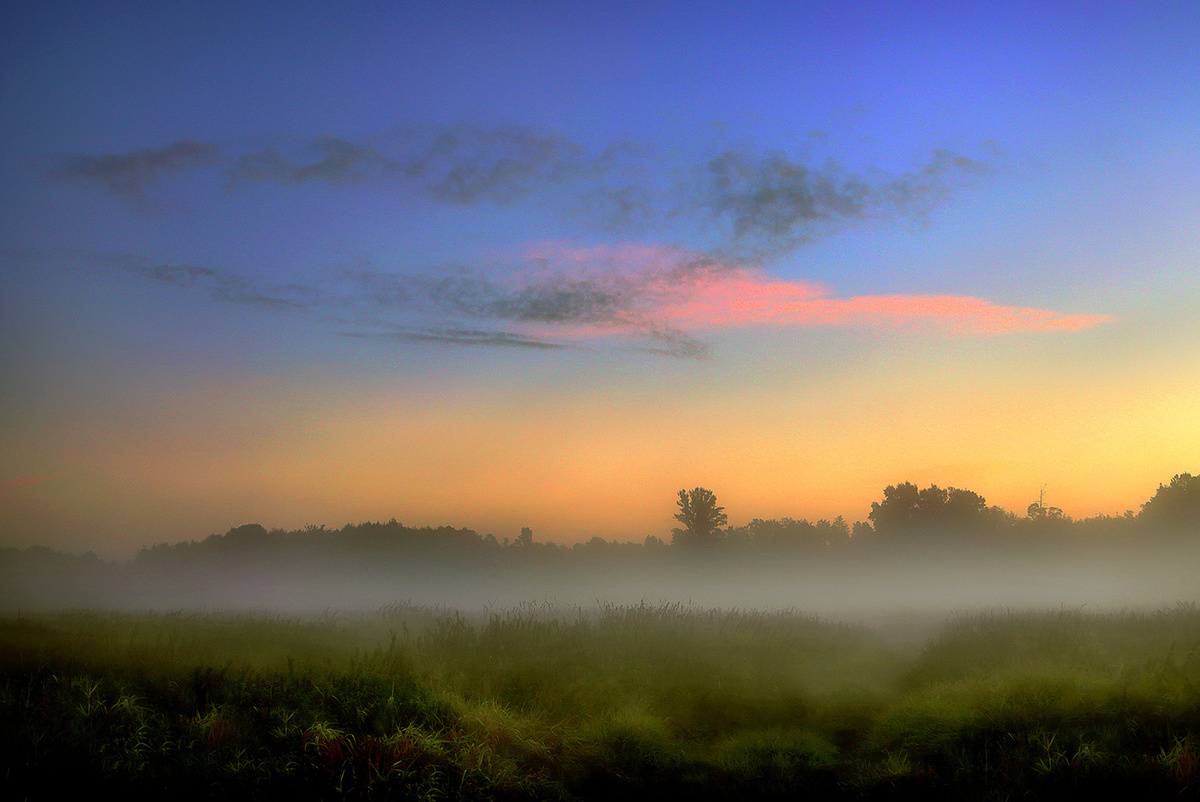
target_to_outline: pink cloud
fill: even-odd
[[[732,326],[795,322],[811,313],[827,292],[823,286],[810,282],[788,282],[776,280],[745,270],[737,269],[730,272],[701,280],[679,300],[666,303],[657,310],[659,315],[681,326],[692,327]]]
[[[1051,310],[997,305],[978,298],[952,295],[916,295],[829,297],[826,288],[814,283],[781,281],[743,270],[702,283],[687,299],[663,307],[658,310],[663,317],[682,327],[700,328],[773,324],[786,326],[901,325],[926,322],[962,334],[1000,334],[1012,332],[1070,331],[1091,328],[1112,320],[1108,315],[1066,315]]]
[[[1112,320],[1109,315],[1066,315],[1051,310],[996,305],[978,298],[963,296],[863,296],[846,299],[827,299],[829,323],[856,322],[882,322],[899,323],[930,321],[947,327],[958,333],[997,334],[1012,332],[1070,331],[1092,328]]]
[[[762,270],[706,256],[675,247],[627,244],[587,246],[555,242],[542,244],[526,252],[535,268],[513,279],[524,289],[566,281],[611,293],[616,300],[611,318],[561,322],[576,336],[584,337],[624,329],[696,331],[715,328],[771,325],[789,327],[816,326],[894,326],[928,325],[960,335],[993,335],[1006,333],[1071,331],[1092,328],[1112,320],[1108,315],[1068,315],[1051,310],[998,305],[976,297],[952,295],[908,295],[833,297],[830,289],[816,282],[781,280]]]
[[[975,297],[950,295],[914,295],[831,297],[828,288],[815,282],[778,280],[758,270],[736,268],[708,273],[672,300],[659,305],[651,314],[680,328],[693,329],[733,326],[777,325],[784,326],[906,325],[924,323],[947,329],[955,333],[984,335],[1017,332],[1073,331],[1095,327],[1111,320],[1108,315],[1067,315],[1051,310],[997,305]]]

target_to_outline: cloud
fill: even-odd
[[[710,358],[712,351],[711,344],[694,338],[681,331],[673,330],[649,331],[649,342],[633,349],[641,352],[678,359],[695,360],[704,360]]]
[[[537,258],[523,257],[524,271],[510,271],[501,279],[488,272],[456,264],[421,274],[377,271],[367,263],[331,270],[312,283],[273,283],[235,272],[191,264],[162,264],[136,256],[67,254],[104,269],[131,275],[176,288],[201,290],[211,301],[304,316],[347,337],[409,343],[441,343],[543,349],[573,348],[598,338],[632,338],[638,351],[683,358],[706,357],[709,348],[679,327],[646,313],[672,282],[691,281],[698,268],[680,264],[673,258],[682,252],[636,246],[576,248],[543,245],[533,251]],[[640,272],[631,270],[630,260],[641,256]]]
[[[693,358],[707,353],[707,348],[676,327],[664,325],[646,316],[640,306],[647,289],[645,276],[621,275],[610,265],[593,266],[591,272],[568,273],[572,266],[556,265],[542,256],[526,263],[526,270],[506,271],[503,279],[459,265],[429,275],[389,273],[360,268],[343,270],[338,277],[339,309],[360,309],[359,320],[366,325],[386,315],[417,316],[434,321],[461,320],[521,327],[524,336],[538,343],[576,343],[601,337],[630,336],[646,339],[648,352]],[[497,344],[529,345],[506,336],[493,338]],[[406,341],[433,341],[421,329],[416,336],[405,336]],[[451,330],[456,341],[462,340],[458,329],[437,328],[438,337]]]
[[[796,319],[806,318],[816,323],[868,322],[897,323],[930,321],[956,334],[995,335],[1019,332],[1043,332],[1074,331],[1093,328],[1112,321],[1112,316],[1102,314],[1070,315],[1043,309],[997,305],[978,298],[961,296],[900,295],[896,296],[864,296],[845,299],[823,299],[813,304],[807,315],[801,312]]]
[[[570,347],[580,339],[551,331],[551,336],[479,326],[463,326],[459,320],[468,319],[491,324],[564,321],[569,316],[540,309],[535,296],[509,298],[506,289],[481,275],[458,266],[435,276],[378,273],[362,269],[333,271],[316,283],[273,284],[231,271],[188,264],[161,264],[136,256],[69,253],[64,254],[103,269],[135,276],[173,287],[201,289],[211,301],[306,316],[348,338],[421,344],[479,345],[550,350]],[[29,266],[41,266],[47,259],[27,254]],[[422,325],[402,322],[415,319],[433,322]]]
[[[696,189],[686,196],[712,221],[723,227],[727,244],[717,249],[727,254],[756,259],[784,255],[802,244],[873,216],[902,215],[924,215],[958,188],[994,170],[990,163],[945,149],[934,149],[918,169],[896,175],[851,172],[832,160],[813,167],[779,152],[760,154],[752,150],[727,150],[709,160],[700,175]]]
[[[226,172],[230,186],[256,181],[272,181],[286,183],[318,182],[344,186],[358,184],[375,176],[396,173],[402,168],[374,149],[333,136],[323,136],[312,141],[308,147],[318,158],[303,163],[291,162],[274,149],[267,148],[240,157]]]
[[[588,158],[577,144],[559,135],[513,126],[483,127],[459,126],[440,128],[405,128],[375,136],[373,142],[356,142],[329,135],[316,138],[290,156],[275,148],[266,148],[237,157],[226,172],[228,188],[237,188],[258,182],[274,182],[287,184],[320,183],[335,186],[350,186],[369,181],[389,181],[430,201],[464,206],[485,203],[501,204],[546,190],[565,182],[612,169],[612,156]]]
[[[1066,332],[1094,328],[1113,320],[1103,314],[1070,314],[1044,309],[1002,305],[970,296],[928,294],[837,297],[830,288],[815,282],[782,279],[754,264],[719,258],[674,246],[631,244],[582,245],[550,241],[529,247],[505,261],[479,268],[452,264],[417,274],[380,270],[367,261],[327,271],[309,283],[272,283],[227,270],[187,264],[160,264],[132,256],[93,257],[93,264],[178,288],[201,290],[212,301],[306,317],[343,337],[410,344],[438,343],[541,349],[606,346],[683,359],[707,358],[720,330],[768,326],[797,331],[815,327],[861,327],[885,330],[919,327],[953,336],[999,336],[1008,334]]]
[[[407,275],[362,269],[344,271],[346,306],[362,303],[373,308],[372,314],[419,313],[437,319],[465,319],[516,326],[539,341],[578,342],[615,337],[636,339],[640,351],[685,358],[703,358],[710,354],[710,346],[696,335],[729,328],[770,326],[797,329],[810,327],[849,326],[881,328],[921,325],[956,336],[981,336],[1025,332],[1060,332],[1097,327],[1112,319],[1104,315],[1071,315],[1049,310],[995,304],[979,298],[950,295],[912,295],[835,297],[830,289],[815,282],[782,280],[757,267],[676,248],[639,245],[578,246],[567,243],[543,243],[524,252],[521,266],[498,271],[501,279],[459,265],[436,275]]]
[[[525,203],[552,210],[611,239],[609,243],[545,242],[469,264],[440,264],[403,271],[380,269],[368,261],[324,272],[310,282],[282,284],[215,267],[126,259],[121,269],[167,285],[200,289],[213,301],[311,316],[348,337],[410,343],[452,343],[530,348],[555,348],[607,339],[649,353],[684,358],[709,356],[708,332],[730,327],[930,326],[958,336],[1076,330],[1103,324],[1108,317],[999,305],[977,298],[943,295],[837,297],[831,289],[812,282],[783,279],[767,271],[772,261],[811,241],[875,218],[924,215],[959,190],[1002,168],[1004,156],[989,146],[976,155],[938,147],[916,160],[908,171],[852,170],[829,158],[820,163],[784,151],[725,145],[702,158],[621,140],[593,152],[556,133],[519,126],[403,127],[367,137],[321,136],[306,142],[279,140],[266,148],[179,141],[168,147],[108,155],[73,155],[62,159],[57,175],[148,209],[152,190],[173,175],[214,163],[227,191],[251,191],[256,184],[323,186],[345,192],[365,182],[392,188],[408,202],[480,207]],[[634,244],[631,238],[660,239],[667,231],[678,244]]]
[[[996,335],[1020,332],[1073,331],[1097,327],[1112,320],[1108,315],[1069,315],[1049,310],[998,305],[978,298],[952,295],[914,295],[830,297],[827,289],[814,283],[778,281],[756,270],[739,270],[706,283],[678,302],[658,310],[667,321],[694,329],[769,325],[789,327],[831,326],[867,326],[888,328],[902,325],[925,324],[955,335]]]
[[[978,298],[950,295],[913,295],[833,297],[830,289],[816,282],[780,280],[760,267],[667,247],[633,246],[574,246],[558,243],[531,250],[543,274],[523,277],[523,295],[542,293],[561,284],[561,270],[571,276],[572,299],[609,299],[603,304],[560,303],[558,309],[578,309],[580,314],[562,316],[562,322],[629,329],[650,337],[661,331],[669,340],[690,337],[683,332],[766,325],[796,328],[816,326],[853,326],[894,327],[898,325],[925,324],[955,335],[995,335],[1019,332],[1073,331],[1099,326],[1113,319],[1106,315],[1069,315],[1049,310],[998,305]]]
[[[294,284],[261,288],[251,279],[233,272],[191,265],[169,265],[151,264],[142,260],[130,260],[125,263],[128,270],[173,286],[190,286],[198,284],[206,287],[211,298],[216,301],[283,310],[295,310],[307,308],[320,297],[320,291],[311,286]]]
[[[908,172],[852,171],[830,158],[819,164],[781,150],[760,151],[750,146],[725,146],[701,156],[620,139],[593,151],[555,132],[516,126],[451,126],[410,126],[356,138],[327,134],[302,142],[282,140],[264,147],[229,144],[218,146],[183,139],[164,148],[105,155],[75,154],[58,160],[56,175],[132,203],[144,211],[153,208],[153,191],[170,175],[218,162],[226,190],[247,190],[259,184],[324,186],[345,191],[364,183],[392,187],[409,202],[474,207],[527,203],[559,216],[563,221],[623,237],[665,226],[694,247],[705,241],[711,254],[727,258],[763,260],[778,257],[814,239],[824,237],[872,216],[923,215],[961,188],[998,169],[1004,158],[994,147],[974,156],[942,148],[931,150]]]
[[[565,348],[564,344],[510,332],[480,329],[454,328],[402,328],[398,327],[393,330],[372,332],[352,331],[338,332],[341,336],[360,339],[425,344],[429,343],[458,345],[511,347],[555,350]]]
[[[813,169],[779,154],[763,156],[727,151],[710,160],[707,166],[706,185],[699,194],[716,218],[728,218],[734,237],[755,236],[788,237],[811,222],[861,216],[873,193],[872,187],[856,176],[842,173],[836,166]]]
[[[429,202],[465,206],[506,204],[523,199],[559,208],[562,213],[608,232],[627,232],[665,223],[679,224],[693,235],[718,232],[714,252],[746,258],[776,256],[874,214],[924,214],[960,187],[996,169],[990,161],[944,149],[933,149],[914,170],[893,176],[879,172],[855,173],[830,160],[816,166],[781,151],[759,152],[752,148],[725,148],[706,158],[690,160],[629,141],[614,142],[593,155],[568,138],[521,127],[460,127],[399,129],[377,137],[369,144],[331,136],[318,137],[288,157],[273,147],[240,156],[227,170],[228,187],[243,187],[257,182],[314,183],[347,187],[369,181],[392,183]]]
[[[444,132],[435,139],[428,158],[423,164],[426,171],[434,176],[425,189],[431,196],[443,201],[463,205],[487,202],[500,203],[542,189],[552,188],[565,181],[577,179],[605,168],[585,157],[582,148],[572,141],[555,134],[535,132],[527,129],[502,127],[489,129],[462,129]]]
[[[220,149],[216,145],[183,139],[160,149],[143,148],[123,153],[96,155],[78,153],[55,157],[51,176],[100,190],[115,197],[128,201],[145,210],[152,205],[148,190],[170,174],[176,174],[205,165],[217,156]]]

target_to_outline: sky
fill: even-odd
[[[424,3],[60,2],[6,3],[0,14],[0,547],[37,545],[125,558],[142,545],[197,538],[251,521],[285,528],[377,520],[466,527],[508,538],[530,525],[538,540],[669,538],[679,488],[711,488],[735,525],[773,517],[865,519],[885,486],[905,481],[967,488],[1018,514],[1039,497],[1076,518],[1135,510],[1176,473],[1200,471],[1200,6],[1193,2]]]

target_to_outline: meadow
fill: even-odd
[[[1200,611],[1190,603],[1150,612],[1000,611],[953,615],[913,639],[799,613],[642,604],[565,608],[530,605],[473,613],[401,603],[370,612],[291,617],[246,613],[60,611],[0,618],[0,770],[8,799],[48,799],[116,792],[127,798],[487,800],[496,799],[1073,799],[1101,795],[1145,799],[1200,798]]]

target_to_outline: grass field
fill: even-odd
[[[351,799],[1065,799],[1117,794],[1138,799],[1200,798],[1200,611],[1191,605],[1140,613],[993,613],[953,617],[921,643],[902,644],[878,631],[824,621],[798,612],[727,611],[645,604],[567,610],[528,606],[477,615],[400,604],[367,614],[298,619],[232,614],[67,612],[0,619],[0,770],[8,799],[44,799],[116,791],[125,797]]]

